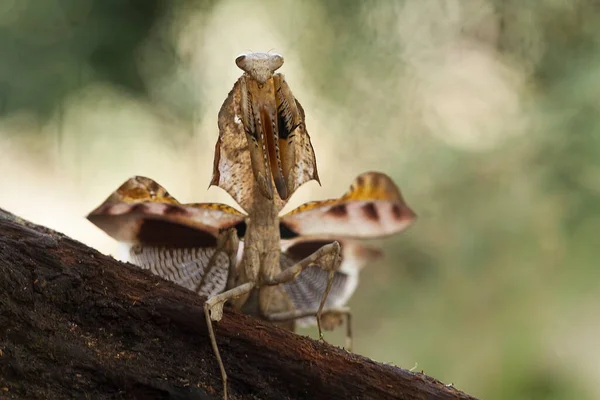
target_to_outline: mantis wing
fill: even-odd
[[[381,252],[377,249],[363,245],[352,239],[382,237],[398,233],[407,228],[417,217],[404,201],[398,188],[387,175],[375,172],[368,172],[358,176],[351,185],[350,190],[338,199],[312,202],[303,205],[280,218],[280,230],[283,236],[291,239],[283,242],[281,262],[282,269],[290,266],[306,257],[324,245],[336,240],[342,245],[342,260],[339,270],[335,272],[332,288],[328,296],[325,308],[344,307],[357,287],[359,272],[362,268],[380,258]],[[327,284],[328,273],[317,267],[310,267],[302,272],[295,280],[284,286],[296,309],[305,310],[316,310]],[[307,317],[298,321],[300,325],[308,325],[316,323],[315,317]]]
[[[89,214],[87,218],[98,227],[117,240],[130,246],[130,260],[135,264],[173,282],[206,296],[224,291],[230,272],[235,268],[235,258],[237,250],[237,241],[222,232],[228,229],[237,231],[245,229],[244,215],[231,207],[221,204],[206,203],[194,204],[181,204],[156,182],[148,178],[137,176],[125,182],[101,205]]]
[[[339,238],[371,238],[387,236],[403,231],[415,220],[416,216],[405,202],[398,188],[387,175],[376,172],[369,172],[359,175],[353,182],[349,191],[337,199],[311,202],[304,204],[280,218],[281,229],[292,234]]]

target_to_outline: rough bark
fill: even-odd
[[[218,368],[208,340],[202,309],[203,299],[193,293],[129,264],[123,264],[61,234],[33,224],[0,210],[0,397],[12,399],[66,399],[70,398],[117,399],[221,399],[222,386]],[[425,375],[378,363],[335,347],[271,326],[254,318],[228,310],[222,321],[216,324],[216,332],[222,356],[230,378],[229,387],[232,399],[474,399]]]

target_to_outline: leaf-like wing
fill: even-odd
[[[351,185],[350,190],[338,199],[311,202],[304,204],[282,217],[280,221],[282,232],[289,232],[292,236],[296,234],[340,238],[368,238],[385,236],[400,232],[409,226],[416,217],[415,213],[410,209],[403,199],[399,189],[387,175],[376,172],[367,172],[358,176]]]
[[[148,178],[137,176],[125,182],[101,205],[87,216],[89,220],[118,241],[135,244],[181,248],[204,247],[214,247],[220,231],[232,227],[244,228],[244,215],[231,207],[223,204],[204,203],[194,204],[181,204],[156,182]]]
[[[224,290],[229,276],[236,263],[237,241],[231,241],[225,230],[233,227],[241,233],[245,228],[244,215],[232,208],[222,204],[181,204],[162,187],[151,179],[137,176],[128,180],[100,206],[88,215],[88,219],[112,237],[128,245],[129,249],[129,261],[158,275],[205,296],[211,296]]]

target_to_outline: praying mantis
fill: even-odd
[[[280,212],[292,194],[303,184],[311,180],[319,181],[315,155],[306,127],[304,110],[292,93],[282,74],[276,72],[283,64],[283,56],[269,53],[249,53],[237,57],[236,64],[244,73],[237,81],[220,109],[218,118],[219,136],[216,144],[211,184],[226,190],[246,213],[224,204],[210,203],[181,204],[160,185],[149,178],[137,176],[126,181],[101,205],[88,215],[88,219],[115,239],[130,245],[130,257],[134,263],[207,297],[204,309],[211,344],[218,363],[223,383],[223,398],[228,399],[227,378],[212,324],[222,319],[224,303],[229,302],[234,308],[293,329],[295,320],[307,325],[315,321],[322,339],[322,317],[328,330],[340,324],[341,316],[350,316],[346,303],[356,287],[359,268],[380,256],[378,251],[358,243],[356,239],[388,236],[406,229],[416,218],[392,180],[384,173],[370,172],[359,175],[346,193],[337,199],[309,202],[282,216]]]

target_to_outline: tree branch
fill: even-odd
[[[25,221],[0,209],[0,397],[52,399],[80,398],[103,399],[111,398],[146,399],[219,399],[223,391],[217,364],[208,339],[202,309],[203,299],[195,294],[129,264],[123,264],[61,234]],[[425,375],[378,363],[335,347],[300,336],[228,309],[223,320],[215,324],[218,343],[229,375],[231,399],[475,399]]]

